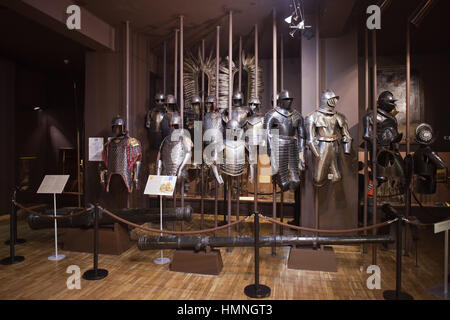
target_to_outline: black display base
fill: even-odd
[[[96,274],[95,270],[90,270],[86,271],[83,275],[83,279],[88,280],[100,280],[108,276],[108,271],[104,269],[98,269]]]
[[[22,244],[26,242],[26,240],[24,239],[16,239],[15,243],[16,245],[18,244]],[[10,240],[7,240],[3,243],[6,245],[10,245]]]
[[[260,299],[269,297],[271,293],[271,289],[267,286],[261,284],[257,286],[254,284],[250,285],[249,285],[244,288],[244,292],[248,297]]]
[[[397,299],[396,292],[395,290],[387,290],[383,292],[383,296],[385,300],[409,300],[414,300],[414,297],[409,294],[404,292],[400,292],[398,299]]]
[[[26,259],[22,256],[17,256],[13,257],[9,257],[2,260],[0,262],[1,265],[11,265],[19,263],[24,261]]]

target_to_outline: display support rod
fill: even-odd
[[[228,46],[228,59],[229,57],[228,66],[229,71],[228,84],[229,91],[228,94],[228,113],[231,118],[232,112],[232,101],[233,87],[232,74],[233,76],[232,68],[233,54],[232,49],[233,51],[233,45],[232,41],[233,37],[233,19],[232,10],[229,13],[229,23]],[[227,210],[228,214],[228,223],[231,223],[231,219],[232,201],[231,203],[232,180],[229,176],[227,180],[228,188],[228,206]],[[227,231],[228,237],[231,237],[231,227],[228,227]],[[225,252],[232,252],[231,248],[227,248]]]
[[[406,36],[406,155],[407,157],[411,154],[410,141],[410,103],[411,81],[411,39],[410,28],[411,24],[409,19],[407,22],[406,31],[407,35]],[[406,197],[405,202],[406,208],[406,217],[410,217],[411,207],[411,192],[410,185],[406,185]],[[405,231],[403,245],[404,243],[403,253],[408,256],[408,240]]]
[[[17,233],[18,235],[17,228],[17,218],[15,213],[14,217],[14,219],[12,215],[10,215],[10,223],[13,223],[12,227],[14,228],[13,243],[14,245],[18,244],[22,244],[26,242],[26,240],[25,239],[17,238]],[[12,197],[12,202],[13,204],[11,210],[12,208],[11,214],[13,214],[13,210],[15,210],[15,206],[14,204],[16,200],[16,196],[18,189],[16,186],[13,190]],[[5,245],[10,245],[11,243],[11,239],[9,239],[5,241]],[[11,234],[10,232],[10,236],[11,238]]]
[[[176,101],[180,101],[177,99],[178,89],[178,41],[179,29],[175,29],[174,44],[174,94]]]
[[[377,90],[378,92],[377,83],[377,35],[374,29],[372,32],[372,42],[373,70],[372,78],[373,76],[372,93],[373,115],[372,123],[373,123],[372,133],[373,131],[372,150],[372,174],[373,194],[372,223],[374,226],[377,222],[377,167],[376,163],[377,153],[377,135],[375,134],[377,131],[377,115],[378,111],[377,100]],[[372,248],[372,264],[375,265],[377,264],[377,245],[373,243]],[[377,231],[374,228],[373,235],[375,235]]]
[[[166,95],[167,73],[167,41],[164,41],[163,48],[163,92],[164,96]]]
[[[238,57],[239,63],[239,71],[238,78],[239,76],[238,87],[238,91],[241,92],[242,88],[242,36],[240,36],[239,39],[239,46],[238,50],[239,58]],[[241,177],[239,176],[235,179],[237,179],[237,189],[236,210],[236,219],[239,220],[240,200],[240,195],[241,191],[240,187],[241,181]],[[240,224],[239,223],[236,227],[237,232],[239,232],[240,228]]]
[[[403,229],[404,217],[399,215],[397,223],[396,260],[396,290],[387,290],[383,292],[383,296],[385,300],[415,300],[410,294],[401,291],[402,281],[402,247]]]
[[[15,256],[15,244],[18,242],[16,241],[17,235],[17,209],[15,205],[16,194],[17,190],[14,190],[13,193],[11,205],[10,222],[10,238],[9,242],[10,250],[10,256],[0,261],[1,266],[2,265],[11,265],[19,263],[25,260],[26,259],[22,256]]]
[[[179,87],[180,95],[179,99],[180,103],[181,128],[184,131],[184,29],[183,31],[184,25],[184,18],[181,14],[179,18],[180,20],[180,56],[179,69],[179,73],[180,89]],[[184,190],[185,184],[184,177],[181,177],[181,184],[180,188],[181,198],[181,207],[184,208]],[[181,221],[181,231],[184,231],[184,221]]]
[[[277,10],[273,9],[272,23],[273,43],[273,82],[273,92],[272,90],[273,98],[273,108],[275,109],[277,102],[277,34],[276,15],[276,11]],[[273,204],[272,209],[273,219],[276,219],[276,205],[277,207],[276,200],[276,184],[273,178]],[[276,225],[272,223],[272,232],[274,237],[276,237]],[[276,256],[276,247],[275,244],[272,248],[272,256]]]
[[[255,24],[255,32],[254,30],[255,36],[254,41],[255,69],[255,81],[254,88],[255,98],[258,98],[258,83],[259,71],[258,69],[259,65],[258,46],[258,26],[259,25]],[[258,212],[258,180],[259,176],[258,171],[258,163],[259,159],[258,150],[256,150],[256,163],[254,166],[254,182],[253,180],[254,186],[254,212]]]
[[[125,96],[126,102],[125,100],[126,112],[126,123],[128,127],[128,129],[129,133],[132,127],[130,124],[129,118],[130,100],[130,22],[126,20],[126,63],[125,61],[126,67],[126,88],[125,92],[126,98]]]
[[[244,292],[248,297],[253,298],[265,298],[270,297],[271,289],[267,286],[260,284],[259,273],[259,265],[260,261],[259,254],[259,249],[260,245],[259,240],[259,213],[255,211],[254,214],[254,249],[255,279],[255,283],[247,286],[244,288]]]
[[[53,261],[57,261],[61,260],[65,258],[65,255],[61,254],[58,254],[58,247],[57,226],[57,222],[56,215],[57,217],[56,210],[56,195],[54,192],[53,196],[54,208],[54,231],[55,249],[55,255],[48,257],[48,260]]]
[[[368,165],[368,144],[366,140],[364,143],[364,191],[363,189],[364,195],[363,220],[364,227],[367,227],[368,221],[368,182],[369,178]],[[369,52],[368,54],[369,46],[369,37],[368,30],[369,29],[365,28],[365,109],[367,114],[369,107]],[[362,246],[363,253],[367,253],[367,245]],[[364,234],[367,235],[367,231],[365,231]]]
[[[200,207],[201,205],[200,212],[201,214],[200,229],[203,229],[204,221],[204,195],[205,197],[204,188],[204,164],[202,160],[201,167],[201,183],[200,188],[201,194]],[[202,66],[201,81],[201,120],[203,125],[204,119],[204,115],[205,109],[204,111],[205,93],[205,76],[204,69]],[[205,57],[205,41],[206,40],[202,39],[201,53],[202,57],[202,64],[204,63]],[[202,140],[202,146],[203,144],[203,138]]]
[[[99,216],[99,206],[98,203],[95,207],[94,212],[94,242],[93,265],[93,269],[87,271],[83,274],[83,278],[86,280],[100,280],[104,278],[108,275],[108,271],[104,269],[98,269],[99,239],[99,232],[98,234],[99,228],[98,222]]]
[[[283,35],[280,35],[280,89],[281,91],[284,90],[284,46]]]
[[[153,262],[156,264],[160,265],[169,263],[170,261],[170,259],[166,257],[164,257],[163,250],[161,250],[160,253],[160,257],[155,259]],[[163,196],[159,196],[160,200],[160,230],[163,230],[163,218],[162,214],[163,210]],[[163,236],[162,232],[161,234],[160,232],[160,236]]]
[[[239,55],[239,78],[238,82],[239,92],[241,92],[242,88],[242,36],[240,36],[239,39],[239,47],[238,51]]]
[[[219,74],[220,52],[220,26],[216,26],[216,68],[215,73],[216,77],[215,96],[215,110],[219,109],[218,108],[219,100]],[[215,185],[215,206],[214,217],[215,229],[218,225],[218,204],[219,190],[219,186],[216,179],[214,179]],[[215,236],[217,236],[217,231],[214,232]]]

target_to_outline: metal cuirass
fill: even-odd
[[[219,165],[221,169],[226,175],[233,176],[239,176],[244,173],[245,165],[245,142],[242,140],[235,141],[225,140],[224,159],[223,163]]]
[[[262,134],[262,131],[264,127],[264,116],[263,116],[259,114],[255,114],[247,119],[246,127],[247,131],[247,138],[248,136],[247,144],[251,146],[265,146],[266,144],[266,138],[264,134]]]
[[[392,145],[401,141],[402,136],[398,131],[398,123],[396,117],[388,113],[381,109],[378,109],[377,116],[377,142],[378,146],[384,147],[388,148],[393,149]],[[372,134],[373,128],[373,111],[370,111],[364,118],[364,139],[372,144],[373,138]]]
[[[217,135],[221,135],[223,140],[224,133],[225,131],[222,118],[222,114],[219,112],[209,112],[205,114],[204,119],[204,124],[203,122],[204,128],[204,132],[207,132],[209,130],[215,130],[211,133],[215,133],[212,136],[210,135],[211,138],[204,141],[205,145],[207,145],[214,141],[216,141],[217,140],[213,138]]]
[[[162,141],[161,125],[162,119],[163,121],[165,111],[164,107],[159,107],[157,106],[147,112],[146,123],[146,128],[148,129],[150,145],[150,149],[158,149]]]
[[[106,185],[106,191],[109,192],[109,185],[111,177],[116,174],[121,176],[129,192],[131,192],[133,187],[134,171],[134,166],[136,162],[142,158],[142,152],[140,143],[137,139],[126,136],[117,137],[110,140],[105,146],[103,158],[107,168]]]
[[[232,108],[232,114],[231,119],[235,119],[236,120],[243,126],[245,123],[247,119],[250,112],[250,108],[243,106],[237,106]],[[223,118],[226,124],[228,122],[230,118],[228,116],[228,110],[226,110],[224,114]]]
[[[437,169],[443,169],[446,167],[444,162],[440,156],[436,153],[428,146],[422,146],[413,154],[414,168],[414,173],[418,176],[415,181],[415,191],[420,194],[432,194],[436,193],[436,185],[437,187],[436,175]]]
[[[304,152],[304,142],[305,138],[303,120],[302,116],[295,110],[291,111],[276,107],[266,114],[264,121],[264,128],[266,131],[268,140],[267,144],[271,162],[272,171],[275,176],[277,185],[284,191],[297,189],[300,183],[299,156],[299,152]],[[278,137],[273,135],[273,130],[278,130]]]
[[[172,136],[170,135],[163,140],[161,147],[161,155],[162,169],[161,174],[167,176],[177,176],[179,168],[182,164],[188,151],[186,145],[185,137],[180,135],[178,140],[172,141]],[[183,169],[182,176],[186,178],[186,169]]]

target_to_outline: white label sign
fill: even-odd
[[[68,175],[46,175],[43,180],[37,192],[39,194],[60,194],[62,193],[67,182],[70,176]]]
[[[104,147],[104,140],[102,137],[98,138],[94,137],[95,138],[90,137],[89,140],[89,161],[102,161],[102,155]]]
[[[176,176],[163,176],[149,175],[149,177],[143,194],[150,195],[155,195],[170,196],[174,194],[177,178]]]
[[[438,233],[448,230],[450,230],[450,220],[448,220],[434,224],[434,230],[435,234]]]

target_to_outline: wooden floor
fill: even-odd
[[[167,265],[156,265],[151,261],[160,255],[159,251],[139,251],[136,244],[120,256],[99,255],[99,267],[109,270],[109,276],[101,281],[81,281],[81,290],[68,290],[65,284],[69,275],[65,272],[69,265],[78,265],[83,273],[92,267],[92,254],[63,251],[67,258],[59,262],[48,261],[47,257],[53,254],[53,230],[31,231],[24,221],[19,223],[19,236],[27,239],[27,243],[16,246],[17,255],[25,255],[26,261],[12,266],[0,266],[0,299],[228,299],[247,299],[244,293],[244,286],[253,283],[253,248],[235,248],[230,254],[221,249],[224,266],[222,273],[218,276],[211,276],[170,272]],[[366,282],[369,275],[365,271],[371,263],[371,254],[362,254],[359,247],[334,247],[337,259],[338,273],[290,270],[286,268],[289,248],[278,248],[276,258],[270,255],[270,248],[261,248],[261,283],[270,286],[272,290],[271,299],[382,299],[382,291],[395,288],[395,251],[378,250],[378,262],[381,269],[381,290],[367,290]],[[443,281],[443,237],[425,230],[421,232],[421,241],[419,247],[419,267],[415,266],[415,256],[404,257],[403,280],[404,289],[418,299],[435,299],[427,293],[427,289]],[[9,237],[9,219],[0,219],[0,259],[9,256],[9,247],[3,245],[3,240]],[[251,234],[252,222],[249,219],[240,234]],[[268,234],[272,226],[265,222],[261,228],[263,234]],[[166,255],[171,257],[174,251],[166,251]],[[191,229],[199,228],[197,223],[193,223]],[[60,230],[61,240],[65,230]],[[219,234],[226,235],[226,229]]]

